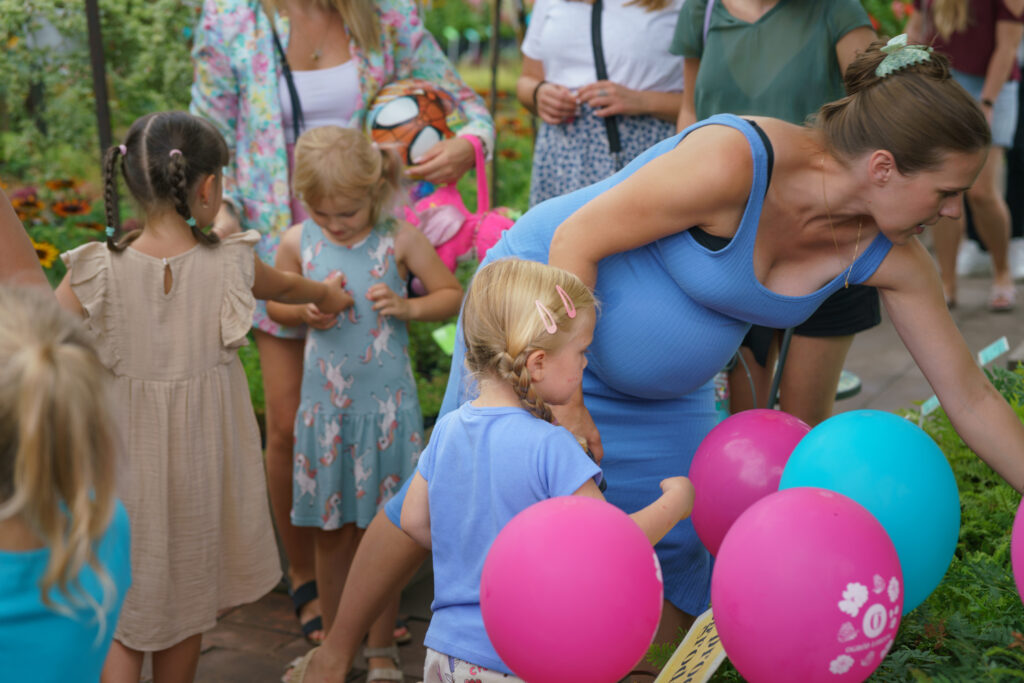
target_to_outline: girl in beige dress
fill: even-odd
[[[81,315],[97,339],[101,360],[114,376],[114,413],[126,454],[118,491],[127,509],[131,525],[132,581],[103,673],[103,681],[139,681],[144,653],[153,652],[154,681],[192,681],[198,660],[202,632],[214,626],[218,611],[257,599],[275,586],[281,574],[267,502],[260,441],[246,379],[235,349],[245,344],[256,298],[317,305],[323,312],[340,312],[353,304],[338,278],[319,283],[266,266],[253,254],[258,235],[252,231],[221,240],[199,228],[210,224],[221,203],[221,169],[229,160],[223,137],[207,121],[182,112],[148,114],[131,127],[124,144],[108,149],[104,166],[108,223],[106,244],[94,242],[62,255],[69,272],[56,291],[61,304]],[[118,161],[128,189],[145,213],[142,229],[121,235],[114,205]]]

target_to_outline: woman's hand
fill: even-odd
[[[575,95],[564,86],[544,81],[536,92],[537,114],[543,121],[551,125],[558,125],[564,123],[571,123],[576,115],[578,103]]]
[[[412,166],[408,167],[405,171],[406,175],[412,178],[422,179],[435,184],[455,182],[467,171],[475,165],[475,154],[473,146],[468,140],[458,137],[443,140],[432,147]]]
[[[583,402],[582,388],[580,389],[568,404],[550,407],[559,424],[567,429],[579,439],[583,439],[593,455],[596,463],[600,464],[603,458],[603,447],[600,434],[592,417]]]
[[[212,232],[222,239],[230,235],[238,233],[242,230],[239,219],[231,205],[225,201],[221,205],[214,219],[212,228]]]
[[[303,323],[314,329],[321,330],[326,330],[331,328],[336,324],[338,317],[337,313],[330,314],[324,313],[314,304],[307,304],[301,307],[300,313],[300,317]]]
[[[594,109],[597,116],[602,117],[617,115],[631,115],[641,113],[643,109],[639,90],[635,91],[607,80],[601,80],[584,86],[579,89],[577,96],[580,101],[586,103]]]
[[[367,289],[366,298],[373,302],[372,309],[383,315],[388,315],[400,320],[409,320],[410,308],[408,299],[400,296],[383,283],[378,283]]]

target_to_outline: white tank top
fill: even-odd
[[[351,127],[351,122],[360,93],[358,71],[355,61],[351,59],[337,66],[309,71],[293,71],[292,75],[300,102],[306,130],[327,125]],[[286,143],[291,145],[295,142],[292,107],[286,79],[283,74],[279,77],[278,92],[282,113],[282,119]]]

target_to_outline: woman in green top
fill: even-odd
[[[687,84],[677,125],[679,130],[717,113],[770,116],[801,124],[824,103],[837,100],[845,95],[842,75],[849,63],[877,37],[859,0],[689,0],[682,8],[670,52],[684,56],[684,80]],[[877,291],[864,286],[851,286],[828,298],[811,318],[796,328],[779,390],[783,409],[813,425],[830,416],[842,366],[855,334],[878,324],[880,317]],[[775,331],[755,326],[741,348],[757,389],[756,405],[765,406],[773,363]],[[730,381],[733,412],[755,406],[745,371],[738,369]]]

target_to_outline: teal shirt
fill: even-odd
[[[98,544],[98,559],[112,581],[116,591],[101,632],[93,610],[85,608],[73,609],[71,617],[43,605],[38,583],[49,561],[49,549],[42,549],[18,552],[0,550],[0,681],[43,683],[97,682],[109,649],[124,597],[130,585],[130,533],[128,516],[122,504],[117,502],[111,523]],[[96,600],[103,599],[102,586],[92,567],[85,567],[78,578],[81,588]],[[68,602],[59,591],[53,590],[51,595],[55,603],[68,607]]]
[[[681,9],[670,51],[674,54],[702,60],[693,91],[697,121],[721,113],[769,116],[801,124],[823,104],[846,96],[836,52],[836,43],[853,29],[871,24],[859,0],[782,0],[755,22],[750,23],[734,18],[720,0],[716,0],[705,45],[703,30],[707,0],[688,0]]]

